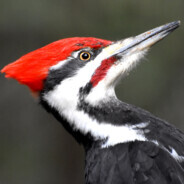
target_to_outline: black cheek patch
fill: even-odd
[[[53,88],[64,80],[68,78],[73,77],[79,69],[83,67],[89,62],[93,62],[92,60],[94,60],[97,55],[102,51],[102,48],[98,49],[92,49],[91,51],[92,55],[91,56],[91,60],[88,61],[82,61],[78,58],[75,58],[68,60],[68,62],[62,66],[62,67],[55,70],[54,69],[50,70],[48,76],[44,82],[44,87],[42,91],[42,93],[48,91],[46,92],[53,90]],[[89,87],[84,87],[85,88],[84,91],[88,91],[89,93]],[[85,85],[87,86],[89,84]],[[81,43],[76,43],[79,44]]]
[[[54,87],[62,82],[62,81],[75,75],[78,70],[83,67],[84,67],[86,63],[84,62],[82,62],[77,59],[72,59],[69,61],[64,65],[62,67],[55,70],[50,70],[48,76],[44,82],[44,87],[43,92],[53,90]]]

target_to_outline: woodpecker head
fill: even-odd
[[[179,26],[179,20],[159,27],[134,37],[132,37],[117,41],[111,41],[87,37],[78,37],[63,39],[52,43],[28,54],[22,57],[16,61],[4,67],[1,72],[5,73],[7,78],[13,78],[26,85],[34,92],[39,94],[41,101],[44,101],[50,107],[56,111],[76,130],[78,130],[84,133],[88,133],[91,125],[87,125],[88,119],[86,113],[81,111],[78,107],[81,102],[84,102],[94,107],[116,98],[114,92],[114,88],[117,82],[121,78],[129,72],[140,60],[151,46],[162,39]]]

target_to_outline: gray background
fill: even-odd
[[[138,34],[165,23],[180,19],[184,24],[184,0],[178,0],[173,1],[169,0],[102,0],[38,0],[34,1],[22,0],[0,0],[0,68],[29,52],[56,40],[67,37],[80,36],[92,36],[106,39],[115,40]],[[45,112],[32,97],[27,87],[20,85],[14,80],[7,80],[0,74],[0,184],[35,184],[84,183],[84,151],[53,117]],[[124,101],[131,103],[146,109],[184,130],[184,49],[184,25],[160,43],[153,47],[142,63],[127,77],[120,83],[116,90],[118,97]]]

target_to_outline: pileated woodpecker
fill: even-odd
[[[52,113],[75,138],[80,143],[84,146],[86,156],[85,163],[85,178],[86,184],[184,184],[184,133],[173,126],[142,109],[118,100],[115,94],[114,88],[118,81],[140,62],[140,60],[151,46],[162,39],[179,26],[180,22],[176,21],[151,30],[140,35],[113,42],[96,38],[86,37],[76,37],[59,40],[37,50],[27,54],[16,61],[4,67],[1,72],[6,73],[6,77],[13,78],[26,85],[34,92],[39,95],[40,102],[47,111]]]

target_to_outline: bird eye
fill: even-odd
[[[81,52],[80,55],[80,60],[85,61],[86,61],[90,60],[91,56],[92,55],[88,52]]]

